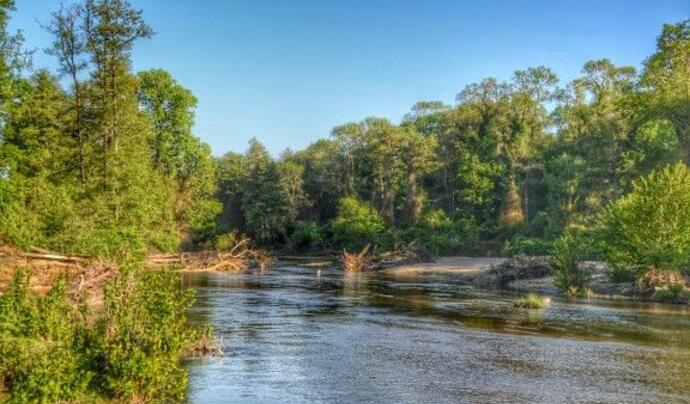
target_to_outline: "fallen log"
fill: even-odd
[[[49,255],[63,256],[66,254],[61,254],[53,251],[38,247],[34,246],[30,246],[29,251],[33,253]],[[92,257],[87,255],[77,254],[69,254],[69,257],[74,257],[87,259],[91,259]]]
[[[381,270],[399,266],[433,261],[429,253],[425,250],[414,247],[411,245],[404,249],[389,252],[377,255],[368,255],[371,246],[367,245],[362,251],[357,254],[348,253],[344,250],[341,259],[344,270],[350,272],[366,271]]]
[[[54,254],[36,253],[23,253],[19,255],[24,258],[30,259],[41,260],[62,262],[69,263],[75,263],[86,264],[90,262],[90,259],[80,256],[67,256]]]
[[[177,266],[186,271],[225,272],[236,272],[255,267],[265,271],[272,263],[272,259],[262,251],[250,248],[249,238],[238,238],[232,246],[227,247],[223,250],[217,250],[190,252],[186,252],[178,254],[161,254],[149,256],[146,262],[147,266],[154,267]]]

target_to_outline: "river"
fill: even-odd
[[[184,274],[185,284],[196,287],[198,300],[191,317],[197,324],[210,324],[222,339],[225,356],[190,361],[190,403],[264,402],[300,402],[443,403],[448,402],[537,403],[584,402],[599,403],[690,402],[690,308],[680,306],[600,300],[555,300],[543,310],[514,309],[514,294],[477,289],[447,275],[426,275],[421,278],[397,278],[383,273],[345,274],[335,269],[318,270],[283,265],[263,274]]]

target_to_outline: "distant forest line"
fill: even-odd
[[[136,260],[153,251],[174,251],[218,247],[226,233],[246,233],[260,246],[301,252],[334,249],[357,249],[370,242],[383,250],[414,243],[436,254],[547,253],[552,241],[569,232],[586,231],[597,226],[606,210],[632,190],[636,180],[676,162],[690,162],[690,20],[662,26],[655,53],[645,60],[641,71],[603,59],[585,62],[580,78],[561,84],[553,71],[542,66],[519,70],[507,81],[488,78],[463,88],[454,106],[435,101],[418,102],[398,124],[379,117],[336,126],[329,137],[298,151],[287,150],[277,159],[271,157],[259,140],[251,140],[246,154],[229,153],[218,159],[192,131],[197,98],[163,69],[133,72],[130,53],[135,42],[154,35],[140,11],[120,8],[124,19],[109,21],[97,8],[113,6],[106,2],[93,4],[93,9],[67,5],[55,12],[46,27],[55,40],[49,52],[59,63],[59,70],[31,69],[22,36],[6,30],[12,3],[5,2],[1,12],[0,109],[3,118],[0,142],[0,238],[19,246],[36,245],[60,251]]]

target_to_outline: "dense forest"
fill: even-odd
[[[491,78],[464,87],[453,106],[436,101],[421,101],[397,124],[382,118],[370,118],[334,127],[330,136],[299,151],[286,150],[276,160],[258,140],[252,140],[245,154],[231,152],[214,159],[209,147],[193,134],[196,98],[164,70],[132,71],[130,55],[134,42],[152,37],[153,31],[125,1],[89,1],[57,10],[45,27],[55,39],[49,51],[59,63],[59,72],[32,68],[21,35],[6,32],[12,2],[5,1],[2,10],[2,136],[0,140],[0,236],[17,246],[38,245],[58,251],[140,260],[147,252],[213,248],[218,235],[237,232],[249,235],[258,244],[275,250],[312,251],[361,248],[369,242],[384,250],[411,243],[422,245],[435,254],[544,254],[562,234],[596,229],[608,209],[633,189],[636,180],[670,164],[690,161],[690,21],[662,26],[655,53],[643,62],[642,71],[604,59],[585,62],[581,77],[562,85],[553,71],[543,66],[517,70],[507,82]]]
[[[419,101],[399,122],[373,117],[335,127],[329,136],[299,151],[287,150],[276,158],[257,140],[252,140],[244,154],[231,152],[217,158],[193,132],[197,98],[163,69],[134,72],[130,56],[135,42],[154,36],[141,13],[123,0],[88,0],[59,8],[44,25],[54,40],[48,51],[60,67],[55,71],[31,65],[31,45],[7,28],[14,1],[0,0],[0,244],[22,249],[38,247],[67,254],[99,257],[136,270],[150,253],[223,249],[226,241],[243,234],[267,250],[303,253],[359,250],[371,244],[377,252],[415,246],[436,255],[553,255],[557,285],[572,294],[584,294],[586,280],[577,263],[587,257],[608,262],[613,280],[641,279],[658,270],[690,273],[690,65],[690,20],[662,26],[655,52],[643,61],[641,70],[602,59],[585,62],[580,77],[563,84],[551,69],[541,66],[517,70],[510,79],[487,78],[461,89],[453,106],[437,101]],[[65,303],[65,281],[44,297],[29,295],[26,274],[18,273],[9,292],[0,295],[0,372],[18,400],[35,398],[72,399],[94,385],[97,397],[183,398],[186,374],[178,362],[184,348],[199,335],[187,329],[185,313],[192,299],[161,274],[119,279],[106,289],[103,317],[95,321]],[[31,343],[69,340],[68,344],[38,352]],[[26,374],[27,364],[37,360],[46,365]],[[58,373],[63,384],[50,386]]]
[[[228,230],[238,228],[252,235],[258,241],[272,245],[283,243],[293,249],[311,249],[325,246],[350,247],[373,241],[392,244],[420,239],[437,253],[544,252],[547,244],[567,230],[591,227],[607,207],[630,191],[636,179],[673,162],[688,161],[690,102],[689,40],[690,22],[664,26],[658,41],[658,51],[647,60],[640,75],[633,67],[617,66],[607,59],[589,61],[583,67],[582,76],[560,88],[556,75],[545,66],[518,70],[508,82],[490,78],[467,86],[458,95],[454,107],[437,101],[417,103],[398,125],[378,117],[334,127],[330,138],[321,140],[298,152],[287,150],[275,161],[258,141],[252,141],[246,154],[227,153],[218,163],[219,190],[224,209],[219,224]]]
[[[603,59],[585,62],[581,77],[562,85],[553,71],[543,66],[517,70],[507,82],[490,77],[460,90],[455,106],[436,101],[421,101],[397,124],[380,117],[336,126],[329,137],[298,151],[286,150],[275,160],[258,140],[252,140],[245,154],[228,153],[217,160],[193,132],[196,98],[164,70],[132,72],[130,54],[134,42],[151,37],[153,30],[143,21],[142,14],[121,1],[86,1],[84,5],[60,8],[45,27],[55,38],[50,52],[60,64],[59,72],[31,68],[21,35],[6,32],[12,2],[2,2],[2,136],[0,140],[0,236],[18,246],[38,245],[57,250],[111,257],[141,257],[149,251],[172,251],[213,246],[215,236],[231,232],[249,234],[258,244],[275,249],[307,251],[361,247],[370,242],[383,249],[416,241],[436,254],[486,254],[545,253],[564,232],[593,229],[607,208],[631,191],[637,179],[670,164],[690,161],[690,21],[662,26],[655,53],[645,60],[641,71]]]

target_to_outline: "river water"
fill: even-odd
[[[319,270],[283,265],[264,274],[186,274],[185,283],[198,289],[198,302],[191,316],[194,322],[211,325],[222,340],[225,356],[190,361],[190,403],[265,402],[477,403],[647,402],[690,403],[690,308],[681,306],[597,300],[555,300],[543,310],[515,309],[512,302],[516,295],[477,289],[446,275],[427,275],[421,278],[398,278],[382,273],[348,275],[336,269]]]

